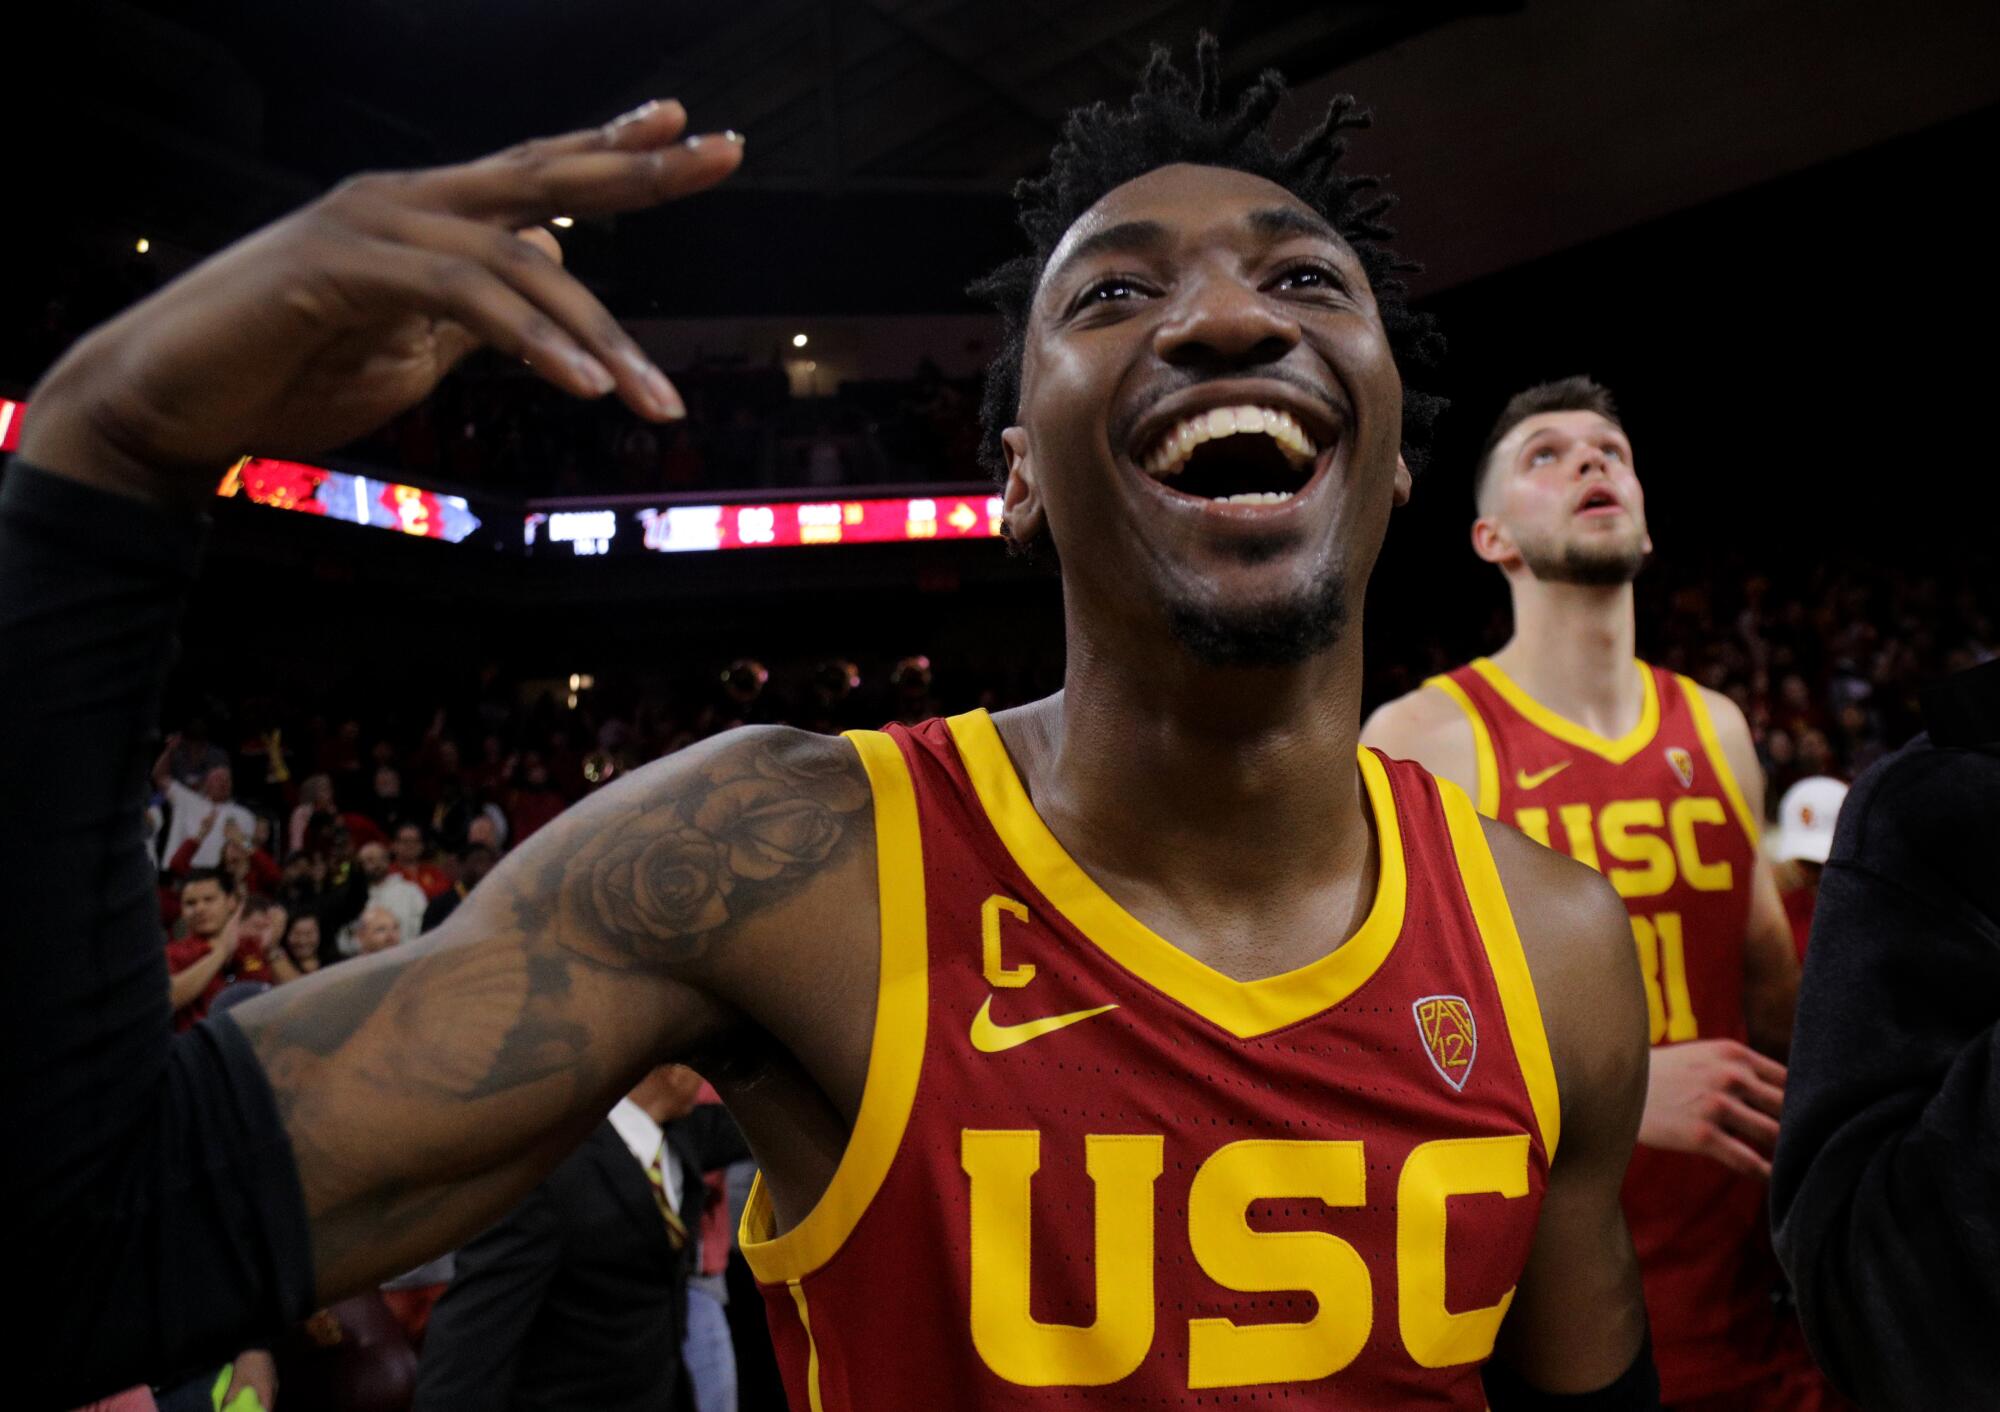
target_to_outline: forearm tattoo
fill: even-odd
[[[606,971],[673,978],[713,957],[735,930],[830,867],[865,853],[872,834],[869,788],[857,756],[845,743],[773,730],[747,731],[715,743],[698,759],[662,761],[549,823],[481,884],[479,906],[464,906],[436,937],[290,984],[235,1013],[269,1075],[296,1153],[323,1282],[371,1274],[370,1244],[420,1241],[430,1222],[462,1223],[466,1201],[508,1164],[600,1117],[602,1094],[643,1055],[619,1051],[603,1035],[631,1030],[594,1023],[580,989],[602,999]],[[518,1196],[519,1178],[495,1186]]]

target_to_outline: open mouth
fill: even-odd
[[[1575,513],[1581,514],[1599,510],[1622,510],[1622,504],[1612,492],[1602,487],[1595,487],[1587,493],[1577,507]]]
[[[1319,452],[1314,440],[1289,413],[1253,403],[1196,411],[1172,425],[1136,461],[1150,475],[1183,494],[1228,504],[1282,504],[1306,485]]]

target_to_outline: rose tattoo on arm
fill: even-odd
[[[681,790],[656,792],[621,817],[581,837],[575,851],[549,861],[540,880],[542,896],[555,898],[553,924],[559,943],[594,960],[623,967],[670,966],[700,957],[717,934],[829,859],[852,832],[853,817],[871,803],[866,779],[850,747],[819,739],[803,742],[780,738],[717,754]]]

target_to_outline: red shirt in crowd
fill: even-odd
[[[271,980],[270,968],[262,954],[244,943],[230,962],[222,967],[196,999],[174,1013],[175,1032],[185,1031],[204,1016],[216,995],[228,985],[238,980]],[[170,974],[177,975],[192,967],[211,953],[213,942],[193,935],[167,943],[166,954]]]
[[[433,899],[452,888],[454,879],[437,865],[429,862],[420,862],[413,865],[398,863],[392,865],[392,870],[422,889],[427,899]]]

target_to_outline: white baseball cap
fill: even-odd
[[[1828,776],[1814,776],[1799,780],[1786,791],[1779,805],[1779,826],[1770,850],[1775,861],[1800,860],[1824,864],[1829,854],[1839,811],[1849,788],[1846,783]]]

